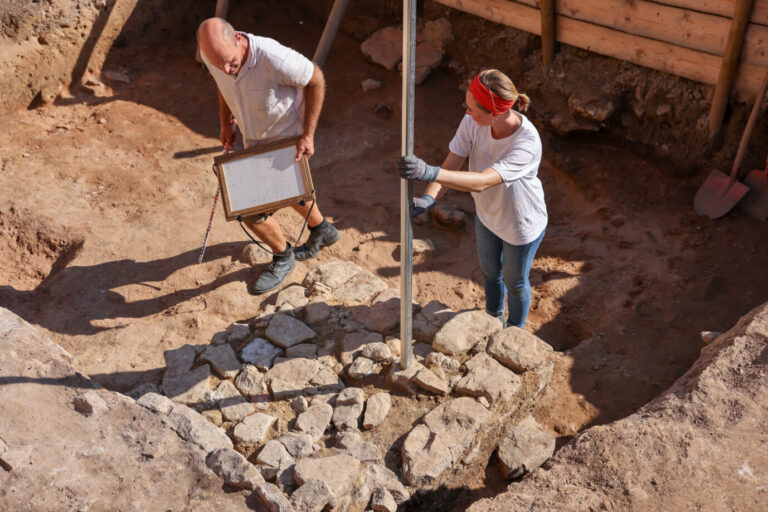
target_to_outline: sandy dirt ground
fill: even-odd
[[[247,292],[255,271],[239,258],[247,244],[238,223],[226,223],[219,204],[204,264],[196,265],[216,186],[210,163],[219,150],[215,83],[193,59],[195,41],[191,38],[159,46],[112,49],[105,66],[127,70],[131,83],[92,80],[63,94],[54,104],[0,116],[0,259],[0,304],[32,323],[74,355],[88,374],[108,388],[123,391],[163,376],[163,350],[208,342],[214,333],[234,322],[254,317],[276,294],[254,297]],[[633,148],[598,139],[560,140],[543,131],[544,157],[540,171],[551,219],[532,271],[534,295],[527,328],[561,351],[551,386],[536,411],[537,419],[565,442],[586,426],[609,422],[630,414],[665,389],[690,366],[701,350],[700,330],[727,330],[739,316],[768,299],[766,225],[737,211],[716,222],[694,215],[693,197],[704,176],[678,179],[664,163],[646,161]],[[399,288],[399,183],[394,163],[400,151],[400,76],[364,61],[357,41],[340,34],[325,67],[328,90],[316,140],[317,153],[310,162],[321,209],[342,232],[342,240],[318,257],[352,260]],[[415,237],[432,239],[437,251],[415,261],[414,299],[422,305],[436,299],[457,310],[484,307],[483,292],[474,248],[473,205],[468,193],[449,192],[442,202],[469,213],[466,227],[452,230],[434,222],[415,226]],[[434,164],[442,160],[463,111],[459,78],[442,69],[417,88],[416,153]],[[248,29],[280,40],[311,56],[322,26],[268,13],[249,22]],[[301,219],[291,210],[276,216],[290,238],[298,234]],[[287,283],[299,282],[315,262],[299,263]],[[382,88],[364,93],[360,82],[369,77],[382,82]],[[393,108],[391,117],[374,111],[381,102]],[[478,475],[471,487],[482,488],[487,475]],[[262,252],[258,271],[270,258]]]

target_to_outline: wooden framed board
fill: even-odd
[[[284,207],[312,200],[313,194],[313,186],[308,161],[304,154],[298,162],[294,160],[299,137],[293,137],[214,157],[214,165],[221,188],[226,219],[230,221],[242,216],[273,212]]]

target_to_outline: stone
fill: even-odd
[[[387,332],[395,328],[399,325],[400,315],[400,294],[398,290],[392,288],[388,288],[377,295],[370,307],[356,307],[351,309],[351,318],[360,324],[366,329],[370,331],[382,333]]]
[[[321,368],[320,363],[316,360],[301,358],[292,358],[290,359],[280,360],[276,361],[272,368],[265,373],[265,379],[272,393],[273,397],[277,400],[287,398],[291,398],[308,391],[311,386],[312,379],[317,375]]]
[[[205,419],[213,424],[218,427],[222,427],[223,423],[223,416],[220,410],[205,410],[201,412],[201,413]]]
[[[420,423],[407,436],[402,446],[403,475],[410,485],[416,484],[437,478],[441,474],[450,467],[453,461],[450,448],[446,443],[446,437],[433,437],[428,427]]]
[[[554,350],[551,346],[536,336],[518,327],[509,327],[496,333],[490,338],[487,348],[488,353],[504,365],[517,373],[521,373],[535,369],[544,363]]]
[[[392,496],[387,489],[379,487],[373,491],[371,499],[371,509],[375,512],[396,512],[397,508],[397,504]]]
[[[297,396],[299,397],[294,398],[291,403],[291,407],[297,415],[305,411],[309,406],[306,398],[302,396]]]
[[[321,512],[327,505],[332,508],[336,506],[337,498],[325,482],[318,480],[309,480],[295,490],[291,496],[291,502],[294,508],[295,512]]]
[[[172,410],[174,403],[168,398],[157,393],[147,393],[139,398],[137,401],[138,404],[154,412],[161,414],[167,414]]]
[[[307,389],[308,392],[312,394],[326,394],[342,390],[345,386],[343,382],[334,371],[324,365],[321,364],[317,373],[313,376]]]
[[[284,309],[286,306],[291,309],[297,309],[306,305],[310,301],[307,297],[307,290],[302,286],[295,284],[296,285],[291,285],[284,288],[278,292],[275,305],[277,309]]]
[[[383,458],[380,448],[376,445],[369,442],[363,441],[360,435],[357,431],[349,431],[339,435],[336,444],[337,448],[361,461],[377,461]]]
[[[225,421],[234,422],[238,422],[255,412],[255,407],[245,399],[231,382],[226,380],[221,382],[217,388],[221,398],[218,402],[219,408]]]
[[[209,453],[206,459],[206,465],[227,484],[234,487],[252,490],[258,485],[264,483],[264,479],[259,472],[256,467],[249,462],[239,453],[231,448],[219,448]]]
[[[175,376],[164,376],[162,383],[162,389],[163,393],[175,402],[186,404],[195,404],[204,401],[206,393],[211,391],[210,376],[210,366],[206,364],[199,367],[187,373],[180,374]]]
[[[287,314],[281,313],[277,313],[272,317],[266,330],[265,336],[270,342],[283,348],[289,347],[315,338],[317,333],[300,321]]]
[[[267,479],[276,478],[278,470],[286,468],[292,465],[295,461],[294,457],[290,454],[282,443],[276,440],[270,440],[260,450],[256,458],[256,462],[274,470],[273,476]],[[264,471],[262,467],[262,475]]]
[[[106,78],[114,82],[121,82],[126,84],[130,84],[131,80],[129,74],[123,71],[113,70],[104,70],[103,73]]]
[[[353,379],[363,379],[377,372],[377,366],[372,360],[365,357],[358,357],[349,367],[347,371],[348,376]]]
[[[312,437],[306,433],[287,432],[278,439],[283,445],[291,456],[297,459],[305,458],[311,455],[316,449]]]
[[[617,105],[613,98],[599,91],[591,90],[587,87],[574,89],[575,90],[568,99],[568,105],[570,112],[574,115],[596,123],[603,123],[616,112]]]
[[[519,376],[485,353],[479,353],[465,363],[469,371],[464,377],[455,384],[454,389],[456,393],[465,394],[473,396],[485,396],[492,403],[496,402],[501,395],[511,396],[520,388],[521,380]]]
[[[363,486],[371,489],[384,488],[391,494],[398,505],[402,504],[411,497],[406,487],[402,485],[396,474],[380,463],[376,462],[367,462],[362,465],[360,480]]]
[[[207,348],[200,357],[199,360],[203,362],[208,362],[220,377],[226,379],[232,379],[239,373],[242,368],[242,364],[238,360],[233,348],[228,344],[216,346],[211,346]]]
[[[435,336],[432,345],[434,349],[448,355],[458,355],[468,353],[478,341],[501,330],[501,323],[494,317],[481,310],[473,310],[459,314],[444,324]]]
[[[153,393],[160,394],[160,388],[157,384],[153,383],[143,383],[131,389],[130,391],[126,392],[126,395],[136,400],[148,393]]]
[[[295,512],[291,503],[283,492],[276,485],[266,482],[255,487],[254,491],[261,499],[265,504],[270,512]]]
[[[450,229],[459,230],[464,228],[466,221],[466,214],[461,210],[450,205],[437,204],[432,208],[431,212],[437,222],[441,225]]]
[[[224,430],[212,424],[197,412],[183,404],[175,404],[173,408],[168,415],[169,424],[174,431],[183,439],[195,443],[207,453],[219,448],[233,448],[232,442]]]
[[[422,84],[429,74],[439,66],[442,61],[443,56],[443,52],[426,41],[416,45],[415,54],[416,52],[415,73],[415,81],[416,85]]]
[[[394,358],[399,357],[401,352],[401,342],[399,338],[389,336],[385,339],[385,343],[388,347]]]
[[[451,389],[448,383],[441,379],[430,370],[426,368],[423,368],[415,374],[412,380],[421,388],[431,393],[446,395],[450,393]]]
[[[300,344],[294,345],[285,349],[285,357],[291,357],[314,358],[317,354],[317,345],[313,343],[302,343]]]
[[[252,334],[250,329],[247,324],[238,323],[234,323],[226,329],[226,342],[232,344],[239,344],[245,341]]]
[[[375,362],[380,362],[384,363],[392,360],[392,354],[388,344],[381,342],[374,342],[362,346],[360,353],[361,356],[369,359]]]
[[[418,388],[412,381],[412,379],[424,366],[420,363],[416,361],[412,361],[410,367],[403,369],[400,362],[397,362],[389,366],[389,371],[387,375],[387,384],[393,389],[401,391],[410,395],[417,394]]]
[[[296,431],[308,434],[314,442],[319,441],[322,437],[332,418],[334,411],[330,405],[326,404],[319,404],[311,406],[304,412],[297,417],[294,428]]]
[[[256,413],[247,417],[241,422],[234,427],[233,436],[235,441],[238,446],[247,447],[254,447],[262,444],[268,433],[278,419],[273,416],[261,413]]]
[[[325,483],[336,496],[342,496],[351,492],[360,468],[360,461],[347,454],[339,454],[321,458],[310,458],[301,460],[296,463],[295,470],[296,481],[301,485],[312,480],[319,480]]]
[[[460,364],[459,362],[440,352],[432,352],[425,358],[425,366],[431,369],[440,369],[446,372],[453,373],[458,373],[460,370]]]
[[[413,253],[416,254],[430,253],[435,251],[435,247],[433,242],[429,239],[413,239]]]
[[[413,354],[415,358],[418,362],[424,364],[426,357],[434,351],[431,344],[423,343],[415,343],[413,346]]]
[[[361,50],[366,59],[372,62],[380,65],[389,70],[394,70],[402,57],[402,51],[403,35],[401,29],[394,27],[384,27],[373,34],[361,44]]]
[[[327,295],[345,304],[368,304],[378,295],[388,288],[385,282],[367,270],[349,261],[342,261],[336,258],[330,258],[309,271],[305,277],[303,285],[309,289],[311,295]]]
[[[188,344],[176,349],[163,351],[166,364],[166,371],[165,375],[176,376],[189,372],[192,368],[196,356],[195,349]]]
[[[555,438],[536,422],[532,416],[528,415],[504,437],[498,448],[498,458],[502,469],[507,479],[518,478],[542,465],[553,455],[555,447]]]
[[[332,309],[325,301],[315,300],[306,305],[303,311],[305,323],[306,322],[311,325],[324,323],[331,317]]]
[[[716,340],[723,332],[707,331],[701,331],[700,336],[703,343],[709,344]]]
[[[441,18],[436,20],[429,20],[425,22],[421,34],[422,39],[429,43],[434,47],[440,50],[444,49],[446,43],[453,38],[451,24],[446,18]]]
[[[238,374],[234,381],[234,385],[242,395],[250,399],[251,397],[260,395],[268,391],[267,385],[264,381],[264,375],[253,365],[246,365],[244,369]]]
[[[361,351],[364,346],[371,343],[383,342],[383,336],[380,334],[372,332],[355,332],[346,335],[342,342],[341,362],[344,366],[351,364]]]
[[[261,338],[256,338],[240,351],[240,357],[242,361],[253,364],[259,369],[264,371],[269,370],[272,366],[275,358],[283,355],[283,350],[269,342],[268,340]]]
[[[391,406],[391,398],[389,393],[383,392],[372,394],[366,401],[365,412],[363,422],[363,429],[370,430],[383,422],[387,415]]]
[[[364,80],[361,83],[362,88],[364,92],[367,92],[371,90],[377,89],[381,87],[381,82],[374,79],[369,78]]]
[[[106,412],[109,408],[107,404],[97,390],[90,390],[76,396],[72,399],[72,403],[76,411],[88,416],[96,416]]]
[[[349,430],[356,430],[362,413],[364,408],[365,396],[363,390],[359,388],[349,387],[340,392],[337,398],[332,418],[335,428],[340,431]]]

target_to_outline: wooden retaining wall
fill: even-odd
[[[555,0],[555,41],[707,84],[717,85],[731,26],[736,0]],[[768,0],[754,0],[734,86],[736,97],[741,101],[753,102],[768,67]],[[521,30],[540,35],[542,26],[539,0],[434,0],[441,4]]]

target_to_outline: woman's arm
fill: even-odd
[[[445,159],[441,166],[442,169],[453,171],[459,171],[463,165],[467,157],[461,157],[450,152],[449,154]],[[438,199],[438,194],[441,198],[445,192],[441,184],[437,182],[432,182],[427,185],[423,195],[429,195],[436,200]]]
[[[467,192],[481,192],[489,188],[499,184],[503,181],[500,175],[495,169],[491,168],[486,169],[481,172],[468,172],[451,170],[441,167],[438,173],[435,183],[454,189]]]

